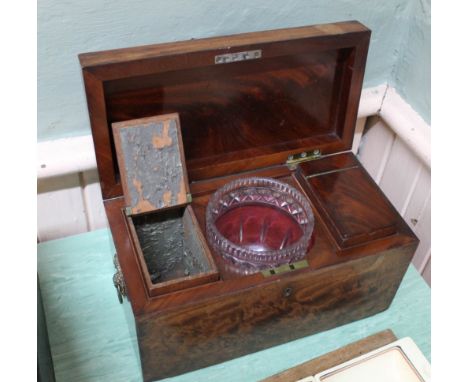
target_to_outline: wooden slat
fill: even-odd
[[[419,183],[419,179],[422,173],[423,165],[422,163],[419,163],[419,165],[413,178],[412,179],[410,187],[405,198],[402,206],[400,209],[400,213],[403,217],[404,216],[414,193],[417,185]]]
[[[353,141],[352,147],[352,151],[355,155],[358,152],[362,137],[366,123],[367,119],[366,117],[362,117],[357,119],[356,124]]]
[[[83,198],[87,221],[88,229],[90,231],[103,228],[108,227],[108,223],[104,208],[99,181],[97,170],[95,169],[80,173],[83,191]]]
[[[429,260],[422,274],[422,275],[424,279],[428,284],[429,285],[431,285],[431,259],[429,254]]]
[[[376,182],[379,183],[387,161],[393,142],[395,136],[393,133],[379,117],[372,117],[367,119],[366,130],[367,130],[362,138],[362,142],[358,154],[358,158],[369,173]]]
[[[431,190],[431,175],[429,170],[427,167],[423,166],[413,192],[410,198],[407,206],[403,215],[404,219],[413,230],[415,230],[415,227],[420,219],[423,212],[424,208],[427,203],[430,196]]]
[[[431,241],[431,205],[430,198],[427,202],[423,212],[420,219],[417,223],[414,230],[420,241],[419,245],[413,259],[413,264],[421,274],[422,273],[430,255]]]
[[[431,250],[431,209],[430,205],[431,185],[431,177],[429,169],[423,166],[417,182],[406,209],[403,216],[406,221],[420,239],[420,243],[413,259],[413,263],[419,272],[423,274],[428,262],[430,262]],[[430,269],[429,274],[427,281],[430,285]]]
[[[88,230],[80,181],[78,174],[72,174],[61,177],[39,180],[37,186],[37,208],[38,230],[38,237],[41,242],[67,236],[85,232]]]
[[[350,344],[304,363],[280,373],[262,380],[262,382],[294,382],[300,379],[312,376],[330,368],[345,362],[386,345],[397,340],[397,338],[391,330],[385,330]]]
[[[380,182],[380,186],[397,210],[401,213],[410,194],[414,188],[414,184],[415,178],[422,165],[420,161],[401,140],[397,137],[392,147],[382,178]]]

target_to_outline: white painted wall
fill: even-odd
[[[37,237],[40,242],[51,240],[86,232],[108,226],[103,205],[97,170],[95,169],[82,172],[69,174],[56,177],[40,179],[38,181],[37,195],[38,215],[38,226]]]

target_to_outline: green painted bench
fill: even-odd
[[[114,248],[109,230],[104,229],[62,239],[38,244],[38,270],[56,378],[58,382],[97,381],[142,381],[136,339],[131,323],[132,318],[129,303],[120,304],[112,281]],[[237,381],[241,382],[256,381],[291,367],[387,328],[392,329],[397,337],[411,337],[430,361],[430,289],[414,268],[410,266],[391,306],[388,310],[375,316],[324,332],[210,367],[164,380],[173,382],[194,381]]]

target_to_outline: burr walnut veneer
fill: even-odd
[[[355,125],[371,31],[358,22],[338,23],[155,45],[80,55],[104,203],[135,320],[144,379],[148,381],[171,376],[207,366],[357,320],[384,310],[389,306],[418,244],[417,238],[350,151]],[[272,177],[293,185],[310,200],[316,220],[313,238],[305,266],[244,275],[238,274],[221,258],[214,255],[205,240],[205,209],[211,194],[229,181],[246,176]],[[174,203],[168,199],[162,208],[133,209],[126,177],[128,171],[118,142],[114,140],[115,130],[155,117],[160,122],[171,120],[179,129],[179,152],[185,193]],[[192,234],[197,258],[202,264],[194,276],[178,272],[160,275],[158,267],[145,257],[141,233],[162,230],[160,223],[173,223]],[[167,245],[162,234],[156,247]]]

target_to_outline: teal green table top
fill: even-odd
[[[67,238],[38,244],[38,270],[57,382],[92,381],[142,381],[135,334],[132,327],[129,303],[119,304],[112,280],[114,269],[112,261],[114,249],[109,230],[103,229]],[[392,329],[397,337],[411,337],[430,361],[430,289],[411,265],[390,308],[384,312],[362,320],[327,331],[193,372],[164,380],[168,382],[203,381],[237,381],[241,382],[256,381],[281,371],[385,329]]]

